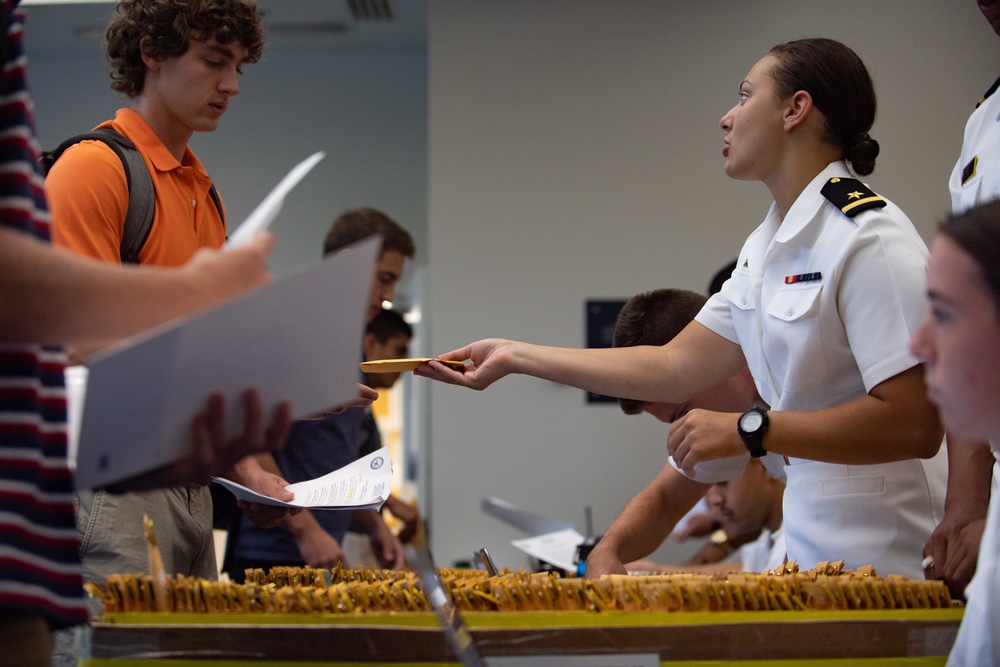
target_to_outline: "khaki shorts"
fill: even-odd
[[[207,486],[183,486],[154,491],[114,494],[103,491],[82,491],[78,494],[77,527],[82,539],[81,552],[87,582],[103,583],[110,574],[148,573],[148,549],[144,534],[143,516],[147,514],[152,521],[158,547],[166,573],[217,580],[218,574],[213,533],[211,495]]]

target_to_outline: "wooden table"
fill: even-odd
[[[575,612],[465,613],[464,618],[479,649],[488,660],[505,665],[546,663],[527,659],[532,656],[565,656],[560,659],[600,665],[637,664],[703,665],[727,663],[799,665],[943,665],[956,636],[963,609],[932,610],[749,612],[609,613]],[[252,664],[256,667],[303,664],[418,665],[457,664],[433,613],[415,613],[350,615],[123,613],[106,616],[92,625],[92,656],[82,662],[87,667],[119,667],[126,661],[140,661],[147,667],[204,664]],[[630,655],[646,657],[646,661],[619,659]]]

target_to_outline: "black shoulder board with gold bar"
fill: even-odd
[[[998,78],[993,84],[986,92],[977,103],[976,108],[977,108],[986,101],[986,99],[996,92],[999,87],[1000,89],[1000,78]]]
[[[844,177],[833,177],[823,186],[821,193],[847,216],[852,217],[861,212],[869,209],[885,207],[887,202],[858,180]]]

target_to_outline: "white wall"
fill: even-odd
[[[713,272],[735,256],[744,238],[762,219],[770,202],[763,185],[728,181],[722,170],[720,117],[736,102],[738,85],[752,65],[775,43],[808,35],[838,38],[857,50],[875,77],[881,106],[873,136],[883,145],[876,172],[866,181],[907,210],[927,240],[949,204],[946,180],[960,147],[965,118],[996,75],[1000,43],[972,1],[880,0],[738,2],[561,0],[431,1],[429,15],[429,237],[427,327],[431,352],[439,354],[481,337],[500,336],[553,345],[580,346],[584,344],[583,305],[588,298],[626,298],[640,291],[669,286],[704,291]],[[481,497],[495,495],[529,509],[583,525],[585,505],[593,506],[595,530],[603,531],[627,501],[663,465],[666,429],[649,417],[625,417],[615,405],[587,407],[581,391],[530,378],[513,377],[479,393],[442,385],[428,386],[432,547],[440,564],[467,557],[485,545],[500,565],[519,567],[527,561],[507,543],[520,534],[478,511]]]

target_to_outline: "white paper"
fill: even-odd
[[[556,566],[566,571],[575,572],[577,567],[575,561],[578,546],[585,541],[585,537],[573,529],[565,529],[559,531],[512,541],[513,546],[533,557]]]
[[[392,470],[388,448],[384,447],[335,471],[314,479],[287,485],[286,489],[296,496],[288,502],[259,494],[228,479],[216,477],[212,480],[231,491],[238,499],[261,504],[285,507],[307,508],[311,510],[380,509],[390,493]]]
[[[237,247],[245,243],[258,232],[266,230],[281,209],[285,197],[320,160],[325,156],[325,152],[316,152],[295,166],[264,199],[229,237],[226,244],[229,247]]]
[[[242,393],[248,388],[257,388],[266,415],[270,416],[280,401],[290,401],[294,417],[301,418],[357,399],[360,374],[358,367],[372,277],[381,238],[376,236],[351,246],[311,266],[214,308],[173,322],[106,352],[90,362],[79,439],[76,476],[78,488],[101,487],[173,462],[190,453],[193,416],[204,410],[208,397],[217,390],[225,395],[229,432],[242,432]]]
[[[70,467],[75,468],[77,454],[79,434],[86,389],[87,377],[87,367],[80,365],[66,366],[64,373],[67,401],[67,454]]]

